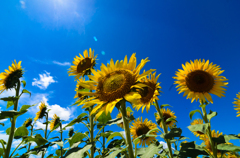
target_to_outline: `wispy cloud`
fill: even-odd
[[[25,1],[21,0],[20,0],[21,8],[24,9],[26,8],[26,4]]]
[[[0,138],[4,140],[6,143],[8,140],[8,136],[5,132],[4,134],[4,131],[0,131]]]
[[[62,63],[57,61],[53,61],[53,63],[61,66],[70,66],[72,64],[68,62],[64,62]]]
[[[52,76],[50,76],[50,73],[46,71],[44,72],[46,73],[40,74],[39,73],[40,79],[34,78],[34,80],[33,78],[34,82],[32,82],[32,86],[36,86],[40,88],[41,89],[45,89],[43,90],[47,89],[48,86],[52,83],[58,82],[54,80]]]

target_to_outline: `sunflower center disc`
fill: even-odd
[[[208,92],[213,88],[214,84],[214,78],[208,73],[204,71],[200,70],[196,70],[192,72],[187,75],[186,80],[186,84],[189,89],[194,92],[202,92],[200,93]]]
[[[170,116],[172,115],[170,115],[166,113],[163,114],[164,121],[166,124],[170,124],[172,122],[170,121],[166,122],[167,119],[172,117]]]
[[[99,94],[99,98],[102,100],[107,101],[112,101],[116,99],[124,97],[129,91],[135,80],[134,81],[134,76],[129,72],[125,70],[119,70],[108,74],[101,80],[99,82],[97,90]]]
[[[80,62],[79,63],[77,67],[77,72],[80,73],[81,73],[85,70],[90,68],[92,64],[91,61],[91,59],[90,58],[86,58],[84,59]]]
[[[137,128],[136,131],[137,136],[140,136],[144,134],[148,134],[146,133],[150,130],[149,129],[146,125],[139,125],[141,126]]]

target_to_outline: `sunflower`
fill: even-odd
[[[187,61],[185,65],[182,64],[183,70],[179,69],[180,70],[176,71],[176,76],[172,77],[177,80],[173,83],[175,84],[179,84],[176,86],[178,92],[180,93],[184,92],[183,96],[187,95],[187,99],[191,99],[191,103],[195,100],[197,101],[199,98],[200,103],[206,102],[206,100],[207,100],[212,103],[213,103],[211,95],[209,93],[215,94],[216,95],[221,98],[223,94],[226,89],[222,88],[225,87],[228,83],[229,82],[223,82],[228,80],[223,76],[218,76],[224,72],[219,66],[213,65],[213,63],[209,63],[209,59],[205,62],[204,58],[201,62],[201,59],[197,60],[197,59],[193,61],[195,62],[190,61],[190,63],[188,62]]]
[[[167,109],[167,110],[163,108],[164,109],[160,109],[160,110],[162,114],[164,119],[163,119],[167,126],[167,127],[171,128],[175,125],[176,121],[177,120],[173,120],[166,122],[167,119],[172,118],[176,119],[176,116],[173,114],[176,114],[172,111],[169,110],[171,109]],[[156,117],[157,120],[161,119],[160,118],[159,114],[157,114]],[[160,127],[163,128],[162,123],[160,123]]]
[[[20,61],[17,63],[15,59],[11,66],[9,66],[9,70],[5,69],[5,72],[0,73],[0,94],[5,90],[6,90],[16,87],[16,83],[20,80],[18,79],[21,78],[23,74],[23,70],[21,66],[21,61]]]
[[[60,123],[60,118],[55,114],[54,113],[53,119],[50,124],[50,130],[54,130],[53,129],[58,123]]]
[[[192,123],[191,121],[191,125],[203,124],[203,120],[201,119],[195,119]],[[200,131],[193,131],[193,134],[197,137],[202,137],[206,135]]]
[[[28,118],[23,124],[23,126],[27,127],[31,125],[32,123],[32,118]]]
[[[148,86],[141,88],[143,89],[138,89],[139,93],[140,93],[141,97],[137,103],[133,104],[133,107],[137,109],[138,111],[142,106],[142,111],[143,113],[145,106],[146,108],[147,113],[150,108],[150,105],[154,103],[157,100],[159,100],[157,96],[161,94],[159,94],[159,89],[161,89],[161,86],[158,85],[161,83],[157,83],[158,77],[159,79],[160,73],[155,79],[156,72],[154,73],[147,76],[149,77],[145,76],[142,80],[141,78],[141,83],[142,83]]]
[[[86,89],[80,85],[80,83],[85,81],[85,79],[81,79],[83,78],[77,80],[77,84],[75,89],[76,93],[74,97],[74,99],[77,98],[77,99],[76,103],[81,101],[87,98],[87,96],[85,95],[83,95],[77,91],[82,90]]]
[[[212,154],[213,156],[213,153],[210,142],[209,138],[205,133],[205,136],[204,137],[200,137],[200,139],[204,141],[205,145],[205,150],[206,150]],[[215,130],[212,130],[211,134],[212,138],[217,138],[222,135],[222,131],[220,134],[219,131],[215,132]],[[221,158],[219,157],[221,157],[221,151],[219,150],[217,150],[217,157]],[[225,153],[224,156],[226,156]]]
[[[237,115],[238,113],[237,117],[239,117],[240,115],[240,91],[237,95],[236,93],[237,98],[238,99],[234,98],[236,100],[232,103],[236,105],[237,106],[233,106],[237,108],[234,109],[237,110]]]
[[[236,154],[228,152],[226,156],[226,158],[237,158],[240,157],[236,155]]]
[[[116,117],[118,118],[122,118],[122,113],[120,111]],[[123,128],[123,122],[120,123],[116,125],[120,126],[119,127]],[[127,117],[130,117],[131,114],[128,110],[127,113]],[[131,119],[129,123],[132,121]]]
[[[36,122],[38,119],[42,119],[44,117],[47,110],[47,105],[43,102],[42,101],[39,107],[40,110],[36,113],[36,117],[34,119]]]
[[[127,61],[127,57],[126,55],[124,61],[118,61],[114,64],[113,58],[111,59],[110,64],[107,65],[107,67],[103,64],[100,66],[101,70],[96,71],[93,69],[92,71],[93,75],[87,75],[93,81],[87,81],[80,83],[81,86],[88,89],[95,91],[93,92],[78,92],[84,95],[88,95],[93,97],[86,99],[79,104],[81,105],[85,104],[82,108],[87,108],[96,104],[98,105],[93,108],[91,114],[96,113],[96,119],[105,111],[106,114],[111,113],[113,109],[117,103],[124,99],[132,103],[141,98],[141,95],[137,92],[131,91],[132,89],[141,88],[147,86],[137,82],[139,80],[150,73],[155,70],[149,70],[140,75],[139,73],[143,66],[149,61],[147,58],[141,61],[141,62],[136,68],[136,58],[134,52],[130,58],[129,63]]]
[[[139,117],[136,121],[133,122],[131,127],[130,130],[131,134],[133,135],[133,139],[134,139],[138,138],[138,137],[148,133],[151,130],[157,128],[157,125],[154,123],[153,123],[146,118],[143,123],[142,118],[142,116],[140,121]],[[141,139],[137,142],[141,145],[145,146],[145,144],[149,145],[154,139],[155,141],[155,137],[143,137],[145,138],[140,138]],[[156,135],[157,131],[154,131],[148,134],[154,135]]]
[[[81,76],[83,76],[87,74],[90,74],[91,70],[95,65],[96,64],[96,60],[97,54],[95,57],[94,54],[94,49],[93,51],[90,47],[89,50],[89,55],[87,50],[84,50],[83,52],[84,58],[80,53],[79,55],[81,56],[76,56],[76,58],[74,58],[73,64],[75,65],[72,65],[68,72],[69,74],[69,76],[75,76],[75,79],[77,79]]]

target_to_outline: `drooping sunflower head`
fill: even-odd
[[[72,128],[70,128],[68,134],[69,137],[72,137],[74,133],[74,129]]]
[[[136,82],[150,73],[155,70],[149,70],[140,75],[139,73],[143,66],[148,62],[147,58],[141,61],[141,62],[136,68],[136,60],[135,53],[130,57],[129,64],[127,61],[127,55],[124,60],[120,61],[116,61],[115,65],[112,58],[107,67],[103,63],[101,66],[101,72],[99,69],[98,71],[92,70],[93,75],[87,76],[93,81],[86,81],[80,84],[81,86],[94,91],[95,92],[79,92],[84,95],[94,96],[84,100],[80,105],[86,104],[82,108],[86,108],[97,104],[92,111],[91,115],[92,114],[97,112],[96,117],[97,118],[105,111],[106,114],[111,113],[116,104],[120,101],[124,99],[132,103],[137,100],[141,98],[141,95],[137,92],[131,92],[132,89],[135,88],[143,87],[143,84]]]
[[[150,119],[148,122],[148,119],[145,119],[143,123],[142,118],[142,116],[140,120],[139,118],[133,122],[131,127],[130,130],[130,131],[132,135],[133,139],[135,139],[143,135],[145,135],[151,130],[157,128],[157,125],[156,124],[151,122]],[[145,146],[145,144],[149,145],[151,142],[155,140],[155,137],[148,137],[146,136],[142,138],[137,142],[141,145]],[[157,135],[157,131],[154,131],[148,134],[154,135]]]
[[[91,68],[92,70],[96,63],[97,54],[95,57],[94,54],[94,49],[93,51],[90,47],[89,50],[89,55],[87,50],[84,50],[83,53],[84,56],[83,57],[80,53],[79,55],[81,56],[76,56],[76,58],[74,58],[73,64],[70,68],[68,72],[69,74],[69,76],[75,76],[75,79],[77,79],[81,76],[83,76],[91,73]]]
[[[118,118],[122,118],[122,114],[123,113],[119,112],[116,117]],[[123,128],[123,122],[120,123],[116,125],[120,126],[119,127]],[[129,118],[131,114],[131,112],[127,111],[127,117]],[[129,122],[130,123],[132,120]]]
[[[224,87],[228,84],[227,79],[223,76],[218,76],[224,72],[220,67],[215,64],[211,63],[209,65],[209,59],[205,62],[204,58],[201,62],[201,59],[197,60],[197,59],[193,61],[195,62],[190,61],[190,63],[188,62],[187,61],[185,65],[182,64],[183,70],[179,69],[180,70],[176,71],[176,76],[172,77],[177,80],[173,83],[175,84],[179,84],[176,86],[178,92],[180,93],[184,92],[184,93],[183,97],[187,95],[187,99],[191,99],[191,103],[195,100],[197,101],[199,98],[200,103],[206,102],[206,100],[207,100],[212,103],[213,103],[212,98],[210,94],[214,94],[221,98],[224,94],[226,90],[226,89],[222,88]]]
[[[160,110],[163,116],[163,121],[165,122],[166,126],[170,128],[174,127],[174,126],[176,122],[176,120],[167,120],[171,118],[177,119],[176,118],[175,113],[169,109],[167,107],[167,111],[165,108],[164,108],[160,109]],[[159,114],[157,114],[156,117],[157,120],[161,119],[160,118]],[[159,124],[162,129],[163,127],[161,121],[160,124]]]
[[[27,127],[31,125],[32,123],[32,118],[28,118],[23,124],[23,126]]]
[[[47,105],[42,101],[39,107],[39,111],[36,113],[36,117],[34,119],[36,122],[38,119],[42,119],[45,115],[47,110]]]
[[[201,119],[195,119],[192,123],[191,121],[191,125],[203,124],[203,120]],[[193,131],[193,134],[198,137],[203,137],[206,135],[200,131]]]
[[[204,137],[200,137],[200,139],[204,141],[205,145],[205,149],[213,155],[213,153],[210,142],[209,138],[206,133]],[[212,130],[211,133],[212,138],[217,138],[222,135],[222,131],[220,134],[219,131],[215,132],[215,130]],[[217,156],[220,158],[221,156],[221,151],[219,150],[217,150]]]
[[[237,107],[234,109],[237,110],[237,115],[238,113],[237,117],[239,117],[240,115],[240,93],[239,91],[237,95],[236,93],[236,97],[238,97],[233,99],[236,100],[232,103],[236,105],[233,107]]]
[[[76,93],[74,97],[75,98],[77,98],[77,101],[75,102],[79,102],[87,98],[87,96],[80,93],[77,91],[84,90],[86,89],[79,84],[85,81],[85,79],[83,78],[81,78],[77,80],[77,84],[75,89]]]
[[[146,109],[147,113],[150,108],[150,105],[154,103],[157,100],[159,100],[158,97],[161,88],[160,83],[157,83],[158,77],[159,79],[160,74],[156,77],[155,78],[156,73],[157,72],[153,73],[151,73],[147,76],[146,76],[140,80],[142,84],[145,84],[146,86],[140,89],[137,89],[137,90],[141,96],[141,97],[138,102],[137,102],[132,106],[138,110],[142,107],[142,113],[146,107]]]
[[[58,123],[60,123],[60,118],[55,114],[54,114],[53,118],[50,124],[50,130],[54,130],[53,129]]]
[[[22,76],[23,74],[23,70],[21,66],[21,61],[20,61],[17,63],[15,59],[11,66],[9,66],[9,70],[5,69],[5,72],[0,73],[0,94],[5,90],[6,90],[16,87],[16,85],[19,80]]]

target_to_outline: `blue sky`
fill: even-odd
[[[14,59],[21,61],[25,72],[23,79],[27,82],[27,88],[32,94],[30,100],[27,95],[23,96],[19,106],[26,104],[33,104],[45,100],[53,110],[50,116],[55,112],[63,118],[67,123],[82,112],[81,107],[70,107],[74,102],[75,88],[76,84],[73,77],[69,77],[67,72],[75,56],[87,49],[92,48],[98,56],[97,69],[101,63],[106,64],[112,57],[114,61],[123,59],[126,54],[129,58],[135,51],[138,63],[147,57],[151,61],[145,65],[144,70],[157,69],[157,73],[161,73],[159,80],[163,92],[160,98],[159,104],[170,104],[177,117],[178,125],[183,131],[183,135],[188,137],[192,140],[197,140],[187,128],[190,123],[189,112],[198,108],[199,103],[188,100],[176,91],[175,86],[169,90],[174,81],[175,71],[182,68],[181,64],[194,59],[208,59],[215,64],[219,65],[225,71],[222,75],[229,79],[225,97],[221,98],[212,95],[214,103],[208,106],[206,110],[218,111],[218,116],[212,119],[212,128],[226,134],[239,134],[240,129],[234,108],[232,103],[240,89],[238,68],[240,67],[239,57],[240,47],[240,12],[239,7],[240,1],[234,0],[190,1],[186,0],[176,1],[159,1],[155,0],[146,2],[142,0],[137,1],[129,0],[115,1],[103,0],[99,1],[93,0],[18,0],[14,1],[0,1],[0,45],[1,61],[0,68],[1,72],[8,67]],[[155,121],[153,113],[156,111],[152,105],[148,113],[139,111],[134,113],[135,118],[141,116]],[[35,117],[37,106],[17,121],[17,126],[21,125],[26,117]],[[5,129],[11,125],[5,120],[5,127],[0,129],[0,137],[6,139]],[[5,110],[6,104],[0,101],[0,110]],[[3,93],[0,97],[14,94],[9,91]],[[116,116],[118,110],[114,109],[112,117]],[[75,129],[79,129],[83,126],[79,125]],[[42,126],[39,121],[38,127]],[[120,132],[121,129],[116,126]]]

